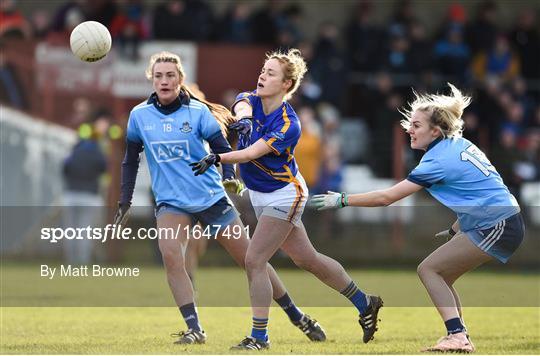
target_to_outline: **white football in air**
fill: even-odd
[[[72,52],[81,60],[87,62],[95,62],[100,60],[105,57],[111,48],[112,42],[111,36],[107,28],[99,22],[93,21],[86,21],[75,27],[72,32],[70,38],[70,44]]]

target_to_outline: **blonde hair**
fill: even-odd
[[[415,100],[409,104],[410,109],[400,109],[399,111],[407,120],[401,120],[401,126],[407,131],[410,127],[410,121],[414,112],[419,111],[426,113],[429,117],[429,122],[431,127],[438,128],[444,138],[453,137],[461,137],[464,123],[461,117],[465,108],[471,103],[471,97],[463,95],[460,90],[450,83],[447,83],[451,90],[452,95],[428,94],[419,94],[413,90],[415,96]]]
[[[287,95],[285,96],[285,100],[289,100],[299,87],[304,76],[307,71],[307,65],[301,54],[300,50],[293,48],[286,53],[278,51],[267,53],[265,62],[271,59],[275,59],[279,61],[282,66],[284,75],[284,80],[291,80],[292,84],[290,88],[287,91]]]
[[[185,73],[179,56],[173,53],[166,51],[162,51],[151,56],[145,73],[148,80],[152,80],[154,67],[156,63],[161,63],[166,62],[175,64],[177,70],[179,74],[182,84],[180,88],[180,92],[189,97],[201,102],[206,105],[220,126],[223,134],[226,138],[227,132],[227,126],[235,121],[230,111],[222,105],[207,101],[203,92],[195,85],[193,89],[189,88],[184,82],[185,77]]]

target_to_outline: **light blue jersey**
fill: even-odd
[[[456,213],[459,221],[461,231],[465,232],[475,229],[486,229],[494,226],[499,222],[516,214],[520,209],[517,202],[503,182],[501,177],[482,151],[467,139],[461,138],[453,138],[449,139],[438,139],[431,144],[418,165],[406,178],[412,182],[424,186],[433,197]]]
[[[226,195],[221,181],[221,176],[214,165],[204,175],[194,176],[189,163],[196,162],[200,160],[209,153],[204,141],[210,141],[221,133],[220,126],[210,112],[207,106],[198,101],[192,99],[177,110],[169,114],[161,113],[151,102],[144,102],[133,108],[130,114],[127,130],[127,140],[143,144],[152,181],[152,187],[157,205],[165,203],[180,208],[190,213],[195,213],[209,208]]]

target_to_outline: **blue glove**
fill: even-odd
[[[232,130],[237,132],[240,135],[246,136],[250,136],[252,131],[253,122],[252,121],[253,117],[244,117],[228,126],[228,128]]]

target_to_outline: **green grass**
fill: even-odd
[[[173,345],[169,334],[182,326],[176,308],[2,308],[2,353],[77,354],[182,354],[186,353],[203,354],[217,354],[230,353],[229,348],[249,332],[250,314],[249,308],[200,308],[200,316],[209,338],[205,345],[183,346]],[[265,353],[280,354],[402,354],[413,354],[434,342],[442,335],[444,329],[434,308],[383,308],[381,315],[382,321],[375,340],[366,345],[360,341],[360,331],[353,308],[330,308],[320,307],[304,309],[318,319],[327,331],[328,339],[325,343],[312,343],[290,324],[282,312],[276,308],[272,309],[270,326],[271,350]],[[468,308],[465,312],[468,325],[479,354],[537,354],[540,350],[539,339],[538,308]]]
[[[251,311],[247,304],[247,285],[243,272],[233,268],[199,270],[197,277],[200,319],[209,337],[207,344],[188,347],[173,345],[169,334],[185,328],[178,311],[173,305],[162,269],[155,267],[143,267],[140,279],[132,280],[103,278],[61,279],[48,281],[39,277],[39,266],[4,265],[2,269],[0,353],[17,354],[228,354],[230,346],[240,341],[250,330]],[[270,319],[271,350],[262,352],[268,354],[413,354],[432,344],[444,333],[444,327],[435,309],[431,305],[413,270],[394,271],[374,270],[356,270],[350,272],[361,287],[381,294],[386,301],[380,315],[382,321],[375,340],[366,345],[361,342],[361,332],[356,320],[356,312],[341,297],[304,272],[296,270],[279,271],[294,298],[303,310],[319,320],[327,332],[328,340],[324,343],[312,343],[290,324],[284,313],[278,308],[272,308]],[[465,319],[479,354],[540,354],[540,315],[537,274],[501,273],[478,271],[465,276],[457,285],[465,303]]]

